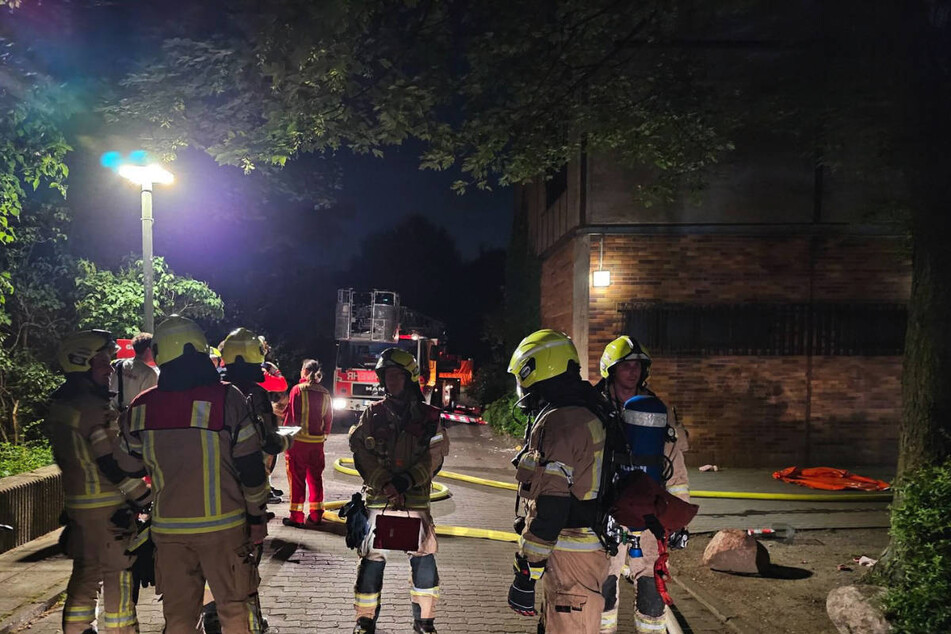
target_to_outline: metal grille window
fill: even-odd
[[[618,306],[624,317],[625,331],[639,340],[653,353],[690,356],[737,355],[780,356],[802,355],[841,356],[889,356],[902,354],[907,316],[906,307],[901,304],[837,304],[831,303],[795,304],[688,305],[631,302]]]

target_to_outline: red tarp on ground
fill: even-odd
[[[828,490],[843,490],[882,491],[890,489],[890,484],[886,482],[854,474],[842,469],[823,467],[808,468],[804,469],[792,466],[773,473],[773,478],[790,483],[815,489]]]

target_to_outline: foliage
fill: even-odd
[[[76,280],[77,290],[76,310],[78,314],[78,328],[103,328],[120,337],[132,337],[141,330],[141,316],[143,312],[144,290],[141,260],[131,261],[122,266],[117,273],[97,268],[93,261],[79,260],[79,276]],[[167,266],[163,258],[157,257],[153,259],[154,275],[154,300],[156,321],[171,314],[177,314],[194,319],[216,321],[223,317],[224,307],[221,297],[204,283],[187,276],[178,276]]]
[[[205,150],[219,162],[252,170],[259,166],[282,166],[300,154],[332,152],[341,147],[382,156],[384,149],[413,137],[426,143],[420,166],[430,169],[456,168],[461,174],[455,190],[523,182],[553,172],[583,151],[610,151],[626,164],[651,167],[657,182],[691,179],[731,147],[724,133],[731,127],[716,107],[719,96],[705,79],[704,51],[688,55],[670,44],[681,22],[697,23],[695,3],[650,0],[628,4],[610,0],[570,0],[407,2],[344,0],[334,3],[282,0],[262,4],[248,0],[205,2],[180,21],[179,37],[165,39],[160,54],[123,80],[124,96],[106,110],[113,120],[150,131],[145,143],[168,156],[188,145]]]
[[[901,482],[896,493],[896,503],[892,508],[891,544],[894,554],[902,564],[902,574],[889,585],[884,600],[885,612],[897,633],[951,632],[951,605],[947,602],[951,592],[951,459],[940,465],[924,467],[912,473]]]
[[[511,393],[491,403],[484,411],[483,417],[490,426],[499,431],[517,437],[523,437],[529,420],[519,409],[514,406],[517,400],[517,394]]]
[[[29,202],[14,224],[18,238],[0,253],[0,268],[8,273],[17,290],[0,310],[0,439],[15,443],[37,438],[38,425],[45,416],[48,395],[58,384],[61,378],[52,370],[56,344],[73,322],[71,299],[74,263],[65,248],[68,219],[66,211],[58,205]]]
[[[481,405],[492,403],[504,397],[510,391],[513,380],[512,376],[505,372],[506,367],[495,363],[489,363],[478,367],[473,378],[473,385],[468,389],[472,397]]]
[[[65,196],[68,169],[64,159],[70,149],[61,130],[62,119],[74,109],[65,90],[51,79],[28,67],[19,48],[4,33],[0,27],[0,75],[4,76],[0,89],[0,165],[0,244],[10,244],[16,236],[12,225],[21,212],[28,193],[37,191],[44,184]],[[12,290],[9,272],[4,270],[0,275],[0,303]]]
[[[46,443],[14,444],[6,442],[0,442],[0,478],[26,472],[52,464],[54,460],[50,446]]]

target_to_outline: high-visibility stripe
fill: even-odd
[[[109,440],[109,434],[105,429],[101,428],[97,428],[90,434],[89,439],[89,444],[96,444],[96,443]]]
[[[301,418],[300,423],[303,427],[301,435],[310,436],[309,413],[310,406],[309,403],[309,395],[307,390],[300,390],[301,404]]]
[[[145,431],[146,411],[147,405],[143,404],[133,407],[131,411],[129,429],[133,432]]]
[[[685,493],[689,493],[689,485],[675,485],[667,487],[667,491],[673,495],[679,495]]]
[[[616,632],[618,625],[618,608],[614,608],[602,612],[601,617],[600,634],[607,634]]]
[[[358,593],[354,592],[354,603],[357,608],[376,608],[380,602],[380,593]]]
[[[573,473],[574,469],[571,466],[559,461],[550,461],[543,466],[546,474],[562,477],[568,482],[570,487],[573,483]]]
[[[205,485],[204,498],[205,516],[217,516],[221,514],[221,484],[220,461],[220,440],[217,432],[208,430],[201,430],[201,441],[203,461],[202,466],[203,480]]]
[[[136,625],[137,619],[134,612],[120,612],[116,613],[104,612],[102,616],[104,629],[113,628],[129,627]]]
[[[252,425],[248,424],[239,429],[236,438],[236,445],[247,441],[251,438],[255,436],[257,433],[255,429]]]
[[[324,506],[323,502],[310,502],[309,505],[309,510],[312,511],[319,510],[323,510]]]
[[[128,496],[136,490],[140,486],[143,484],[141,479],[137,478],[123,478],[117,486],[119,490],[123,495]]]
[[[73,436],[75,440],[76,457],[84,472],[84,486],[86,495],[94,495],[102,492],[99,480],[98,466],[93,460],[90,454],[87,442],[77,434]]]
[[[547,558],[550,554],[552,549],[551,545],[542,542],[538,542],[521,536],[519,539],[520,548],[523,554],[531,554],[538,555],[542,558]]]
[[[592,478],[589,490],[581,495],[579,499],[586,500],[596,499],[599,493],[603,463],[603,450],[605,439],[605,433],[603,425],[599,419],[590,420],[588,424],[594,446],[598,447],[594,453],[594,469],[592,469]]]
[[[600,550],[602,546],[596,534],[590,529],[572,529],[573,534],[560,534],[553,550],[573,552],[588,552]]]
[[[411,587],[411,597],[426,597],[439,598],[440,594],[439,586],[436,586],[432,588],[423,588]]]
[[[96,609],[95,605],[91,606],[73,605],[67,605],[64,609],[64,622],[91,622],[95,617]]]
[[[244,510],[240,509],[228,513],[211,517],[187,518],[161,518],[153,516],[151,531],[157,534],[194,534],[212,532],[243,525],[246,521]]]
[[[164,487],[164,475],[157,460],[154,433],[153,431],[147,431],[143,433],[143,458],[151,475],[154,499],[153,510],[153,517],[160,516],[160,494]]]
[[[294,437],[294,442],[297,443],[299,442],[304,443],[322,443],[326,441],[326,437],[322,435],[316,436],[301,436],[301,434],[296,434]]]
[[[65,496],[65,508],[72,510],[79,510],[103,508],[120,505],[126,500],[121,492],[117,491],[106,491],[108,492],[85,495],[69,495]]]
[[[656,617],[652,617],[640,614],[639,612],[635,612],[635,632],[641,633],[666,632],[666,620],[665,616]]]
[[[208,401],[201,401],[197,400],[192,402],[192,409],[190,423],[190,427],[194,428],[205,429],[209,428],[212,403]]]

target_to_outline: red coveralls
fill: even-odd
[[[321,522],[323,511],[323,492],[322,473],[325,465],[324,440],[331,430],[333,416],[331,394],[318,383],[312,383],[304,379],[291,389],[283,423],[284,426],[300,426],[301,430],[295,435],[293,444],[286,452],[287,477],[290,489],[290,521],[304,523],[305,480],[309,491],[309,505],[307,519],[314,523]]]

